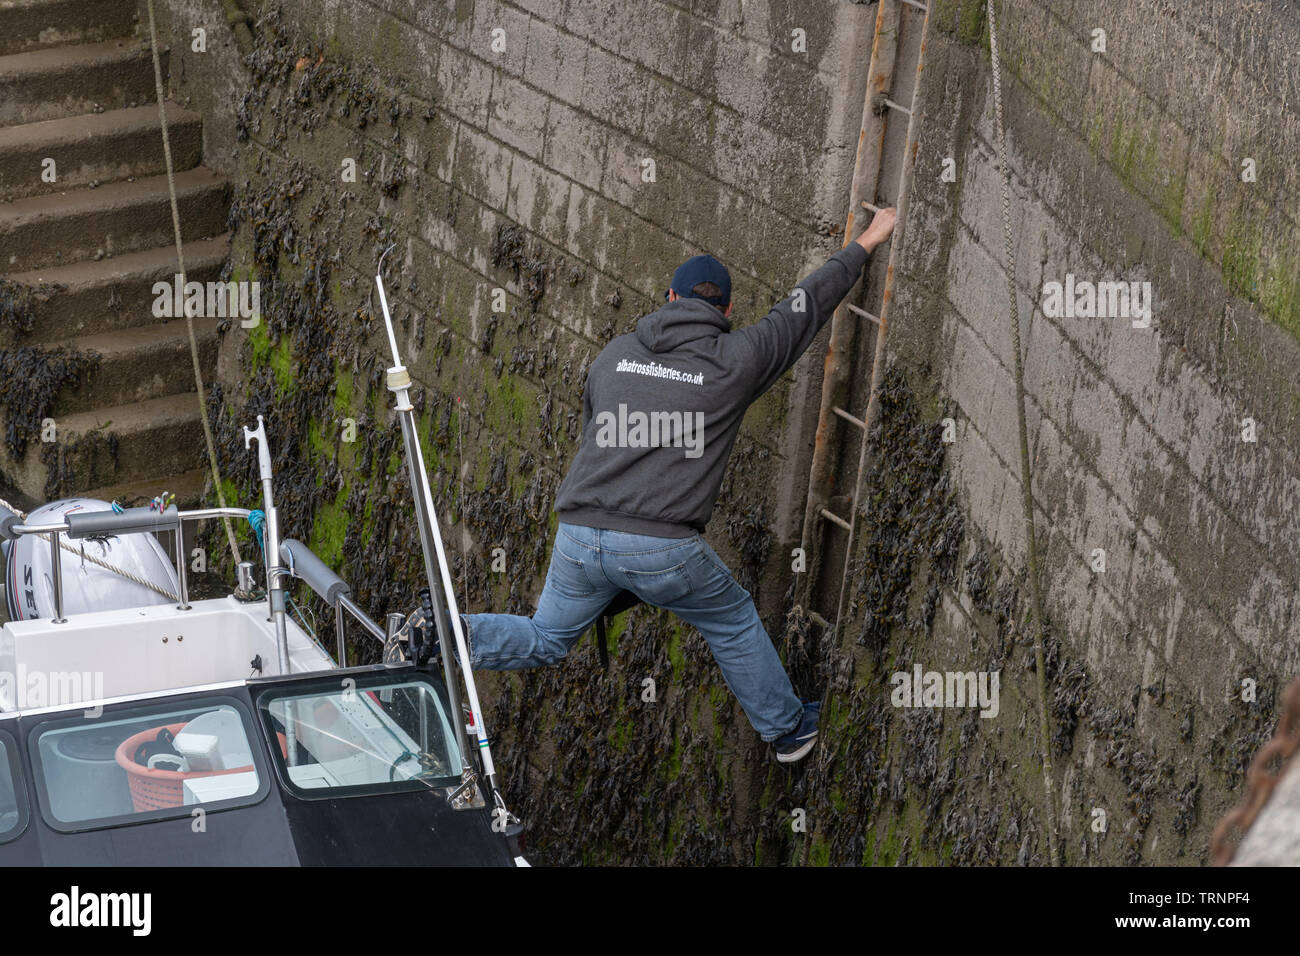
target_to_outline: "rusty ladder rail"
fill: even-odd
[[[914,110],[920,92],[931,0],[880,0],[878,10],[844,239],[845,246],[854,240],[856,216],[860,207],[874,213],[878,208],[873,202],[879,186],[889,117],[906,116],[907,126],[896,198],[897,215],[878,316],[846,300],[835,310],[828,349],[802,538],[805,555],[811,558],[799,589],[799,602],[808,607],[826,555],[822,537],[828,523],[847,533],[835,618],[830,623],[838,633],[850,573],[863,480],[867,467],[868,435],[878,413],[879,390],[884,371],[889,312],[896,266],[895,254],[906,217],[919,126]],[[846,410],[852,377],[857,330],[862,318],[875,325],[875,345],[867,408],[862,418]],[[911,105],[903,105],[890,98],[899,57],[905,6],[913,9],[906,15],[921,18]],[[846,427],[857,430],[860,447],[848,518],[831,509],[833,492],[839,485],[834,472]]]

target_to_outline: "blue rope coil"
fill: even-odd
[[[259,548],[264,554],[264,528],[266,517],[265,513],[262,509],[251,510],[247,518],[249,524],[253,531],[255,539],[259,546]]]

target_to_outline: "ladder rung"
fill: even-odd
[[[898,0],[902,3],[911,6],[928,13],[928,7],[917,0]]]
[[[847,531],[852,531],[852,526],[846,521],[825,508],[819,508],[819,514],[823,517]]]
[[[865,208],[874,213],[879,212],[882,207],[878,207],[862,199],[861,205]]]
[[[853,313],[869,320],[879,325],[880,323],[880,318],[855,305],[846,303],[846,307]]]
[[[864,421],[854,416],[839,406],[833,406],[833,412],[842,418],[851,423],[860,429],[865,430],[866,426]]]
[[[898,110],[910,116],[912,111],[911,109],[893,101],[888,98],[883,98],[886,105],[891,108]]]

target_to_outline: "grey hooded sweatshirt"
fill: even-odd
[[[591,363],[584,393],[583,431],[580,447],[558,492],[555,510],[563,522],[661,537],[687,537],[703,531],[711,515],[729,456],[746,410],[798,360],[856,282],[870,254],[854,241],[798,284],[794,292],[753,325],[735,331],[718,307],[696,298],[679,299],[640,319],[635,332],[614,338]]]

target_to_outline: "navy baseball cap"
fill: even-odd
[[[708,254],[694,256],[678,267],[673,276],[670,290],[676,292],[679,297],[688,298],[699,298],[723,309],[730,304],[731,292],[731,279],[728,271],[719,260]],[[698,283],[710,282],[716,285],[722,291],[716,296],[698,296],[691,291]]]

